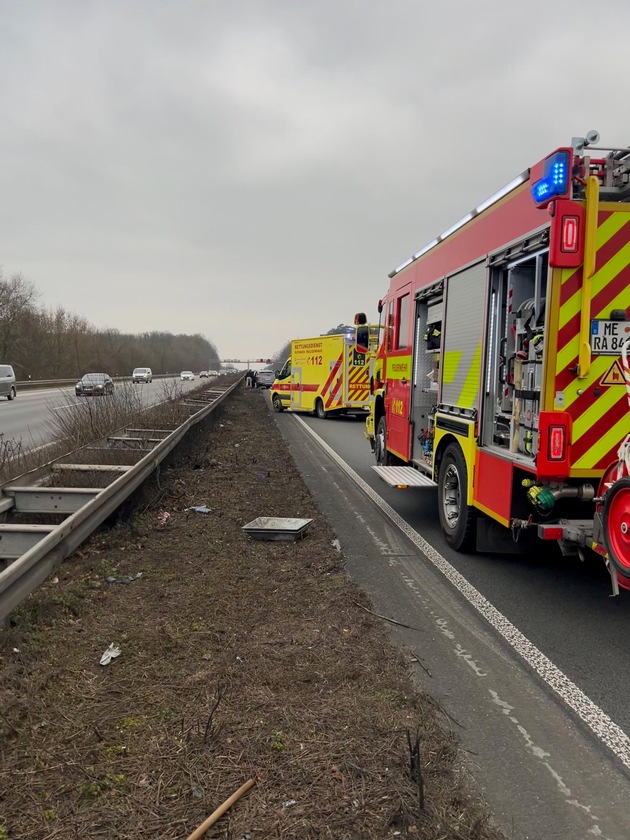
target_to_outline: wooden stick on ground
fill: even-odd
[[[255,779],[250,779],[244,784],[234,793],[218,808],[196,829],[189,836],[186,840],[199,840],[214,823],[246,792],[253,787],[255,783]]]
[[[420,628],[419,628],[400,622],[388,617],[375,612],[369,609],[358,602],[353,600],[353,603],[365,611],[375,616],[395,625],[400,626],[404,628],[415,630],[419,632],[425,632]]]

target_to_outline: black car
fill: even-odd
[[[75,384],[75,392],[76,396],[90,396],[114,394],[114,383],[110,376],[104,373],[87,373]]]

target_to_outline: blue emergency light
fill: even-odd
[[[539,206],[545,206],[556,197],[569,197],[571,182],[571,162],[569,150],[562,150],[554,153],[545,160],[542,178],[534,183],[530,189],[534,202]]]

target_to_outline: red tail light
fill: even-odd
[[[561,252],[571,254],[577,253],[579,246],[580,225],[578,216],[566,215],[562,219]]]
[[[567,412],[553,411],[542,411],[539,416],[539,447],[536,462],[536,471],[538,479],[545,478],[563,479],[568,477],[570,469],[570,453],[571,417]]]
[[[560,526],[540,524],[538,526],[538,536],[544,540],[561,540],[564,536],[564,529]]]
[[[549,461],[561,461],[565,459],[566,451],[567,430],[565,425],[555,425],[549,426],[548,433],[548,447],[547,456]]]
[[[560,199],[554,202],[550,229],[549,262],[550,267],[573,268],[580,266],[583,260],[584,238],[584,207],[573,200]]]

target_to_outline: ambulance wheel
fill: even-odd
[[[467,502],[468,479],[466,462],[460,447],[456,444],[450,444],[445,451],[440,464],[438,483],[438,505],[440,522],[447,541],[451,547],[458,551],[467,551],[474,548],[475,540],[476,512]]]
[[[625,578],[619,583],[626,589],[630,574],[630,475],[620,479],[613,484],[605,495],[602,514],[602,525],[605,545],[608,553],[608,559],[620,578]]]
[[[315,412],[316,416],[320,419],[326,419],[328,415],[325,410],[323,402],[321,398],[317,398],[315,406]]]
[[[275,412],[280,413],[284,410],[281,400],[278,394],[274,394],[272,398],[272,405]]]
[[[385,416],[381,416],[378,423],[377,428],[374,447],[374,451],[376,462],[378,466],[387,466],[390,462],[389,454],[386,447],[387,437],[386,421]]]

